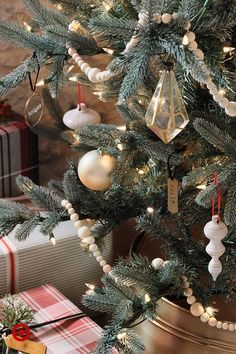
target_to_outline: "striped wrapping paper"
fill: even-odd
[[[48,238],[41,234],[37,227],[26,240],[18,241],[14,236],[14,232],[0,240],[0,267],[1,271],[0,282],[0,298],[9,293],[15,293],[29,289],[46,283],[50,283],[60,290],[63,294],[77,305],[80,305],[82,295],[87,289],[85,283],[97,284],[102,274],[102,269],[96,261],[94,257],[82,252],[79,238],[72,222],[70,221],[61,222],[55,229],[54,233],[56,240],[56,246],[52,245]],[[105,243],[106,247],[103,253],[108,262],[112,264],[112,237],[109,235],[105,237]]]
[[[43,342],[47,347],[47,354],[86,354],[91,353],[95,347],[96,343],[101,333],[101,328],[87,316],[83,318],[58,322],[32,331],[32,336],[28,339]],[[45,285],[23,292],[19,294],[23,301],[36,311],[35,316],[37,323],[41,323],[65,316],[76,314],[81,312],[76,306],[65,297],[54,287],[50,285]]]
[[[12,121],[5,125],[0,125],[0,198],[9,197],[14,197],[23,193],[18,188],[15,182],[15,178],[19,175],[27,176],[32,179],[36,183],[38,183],[38,141],[37,136],[33,133],[31,131],[24,121]]]

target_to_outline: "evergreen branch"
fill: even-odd
[[[195,120],[193,124],[198,133],[211,144],[218,148],[225,153],[229,155],[230,155],[231,158],[235,159],[236,153],[236,141],[230,137],[230,136],[227,132],[223,131],[222,131],[215,125],[204,120],[200,118],[199,118]]]
[[[64,68],[64,63],[65,59],[63,56],[59,56],[54,59],[52,64],[50,66],[50,72],[49,81],[50,79],[48,86],[51,94],[53,98],[54,98],[58,97],[61,89],[65,82],[65,75],[63,70]]]
[[[29,199],[39,207],[42,208],[52,211],[60,211],[64,209],[61,205],[61,200],[56,194],[45,187],[38,186],[33,183],[29,178],[22,176],[18,176],[16,180],[17,185],[24,194],[29,197]]]
[[[38,0],[23,0],[26,7],[30,12],[33,16],[34,20],[43,28],[46,25],[59,25],[63,27],[68,28],[69,23],[70,23],[69,19],[58,11],[52,9],[47,7],[43,6],[42,2]]]
[[[41,92],[43,100],[44,103],[50,115],[50,116],[56,124],[60,129],[64,129],[64,125],[62,120],[63,116],[63,112],[58,102],[55,101],[50,94],[50,93],[47,88],[42,88]]]
[[[60,213],[56,211],[52,212],[50,212],[41,224],[40,228],[40,232],[46,236],[48,236],[52,234],[55,227],[59,224],[62,219],[62,213]]]
[[[20,225],[18,227],[16,231],[15,236],[19,241],[24,240],[26,240],[33,229],[38,225],[40,218],[39,214],[37,214],[25,221]]]
[[[236,223],[236,188],[234,184],[235,183],[233,183],[228,190],[227,195],[227,199],[226,204],[224,210],[224,218],[227,225],[235,225]]]

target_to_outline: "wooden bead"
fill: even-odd
[[[228,322],[224,322],[222,325],[222,329],[224,330],[228,330],[229,325]]]
[[[89,65],[85,70],[86,71],[84,71],[87,76],[91,68]]]
[[[103,268],[104,273],[108,273],[112,270],[110,265],[108,264],[106,264]]]
[[[65,207],[68,211],[71,207],[72,209],[72,205],[69,201],[65,206]]]
[[[187,300],[187,303],[191,305],[195,303],[196,301],[196,297],[192,295],[190,296],[188,296],[186,300]]]
[[[216,326],[217,322],[216,318],[214,317],[210,317],[212,318],[209,318],[208,322],[209,326],[214,327]]]
[[[71,215],[75,213],[75,209],[74,208],[70,208],[69,210],[68,208],[68,214]]]
[[[187,281],[185,282],[184,283],[184,288],[189,288],[190,287],[190,283]]]
[[[183,282],[187,282],[188,280],[189,279],[185,276],[182,277],[183,281]]]
[[[77,65],[80,67],[85,63],[79,56],[75,61],[76,61]]]
[[[68,200],[64,199],[61,201],[61,205],[64,207],[66,207],[66,205],[70,202]]]
[[[196,37],[194,33],[195,32],[190,31],[188,32],[187,32],[185,36],[187,36],[187,37],[189,41],[189,43],[193,42],[194,41]]]
[[[187,21],[185,25],[184,24],[184,29],[187,30],[189,30],[191,28],[191,24],[190,21]],[[173,16],[173,15],[172,14],[172,16]]]
[[[175,20],[177,20],[179,16],[179,14],[175,12],[175,13],[172,14],[172,18]]]
[[[77,52],[73,54],[72,57],[75,61],[77,57],[78,59],[79,55]]]
[[[198,48],[194,51],[195,56],[199,59],[202,60],[204,59],[204,54],[202,50]]]
[[[101,71],[97,68],[92,68],[88,73],[88,79],[92,82],[96,82],[96,75]]]
[[[96,257],[96,261],[100,263],[103,259],[103,256],[100,255]]]
[[[68,50],[68,54],[71,56],[74,56],[72,55],[78,52],[74,49],[74,48],[70,47]]]
[[[85,69],[90,67],[89,66],[88,64],[84,62],[80,67],[82,72],[85,72]]]
[[[228,105],[229,104],[229,100],[227,98],[223,97],[221,101],[219,102],[219,106],[225,109]]]
[[[163,266],[165,266],[171,263],[170,262],[169,260],[165,261],[164,260]]]
[[[164,260],[160,258],[157,258],[153,259],[151,263],[154,268],[157,269],[158,269],[163,265],[164,261]]]
[[[217,90],[217,88],[215,84],[211,81],[212,82],[207,83],[207,88],[210,90],[214,89]]]
[[[211,89],[210,90],[210,94],[213,95],[217,94],[217,88],[216,87]]]
[[[153,18],[155,22],[157,22],[159,25],[162,21],[162,16],[161,15],[157,13],[158,14],[155,14]]]
[[[213,99],[216,103],[217,102],[221,101],[223,97],[222,94],[218,93],[217,92],[214,96],[213,94]]]
[[[166,13],[162,15],[161,18],[163,23],[166,24],[170,23],[172,18],[171,14],[167,13]]]
[[[78,221],[77,220],[74,224],[74,226],[77,230],[78,229],[82,226],[81,220]]]
[[[234,331],[235,329],[235,325],[232,323],[230,323],[228,328],[230,332],[231,331]]]
[[[193,51],[197,49],[197,42],[195,41],[191,41],[193,42],[189,43],[188,48],[190,51]]]
[[[193,304],[192,304],[190,308],[190,311],[192,315],[197,317],[201,316],[204,312],[204,308],[203,308],[202,304],[201,304],[197,302]]]
[[[75,222],[76,221],[80,218],[79,217],[77,213],[74,213],[71,215],[70,216],[71,221]]]
[[[94,252],[93,251],[93,256],[96,257],[101,256],[101,252],[98,250]]]
[[[200,319],[202,322],[208,322],[209,318],[209,315],[205,312],[201,314]]]
[[[79,228],[78,231],[78,236],[82,239],[88,237],[90,234],[90,228],[86,226],[83,226]]]
[[[183,294],[187,297],[192,296],[193,292],[192,288],[188,287],[190,288],[185,289]]]
[[[100,262],[100,266],[103,267],[108,263],[104,260],[101,260]]]
[[[83,239],[84,244],[85,243],[90,244],[94,244],[95,242],[95,238],[92,236],[90,236]]]
[[[219,329],[222,328],[223,323],[221,322],[223,321],[217,321],[216,327]]]
[[[236,117],[236,102],[232,101],[230,101],[225,110],[226,114],[231,117]]]
[[[98,250],[98,246],[95,244],[91,244],[89,247],[89,251],[94,252]]]

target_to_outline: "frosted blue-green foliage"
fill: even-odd
[[[34,130],[53,139],[61,139],[69,144],[73,150],[84,153],[93,149],[112,155],[116,162],[111,177],[112,185],[106,191],[92,191],[82,184],[77,173],[77,161],[70,161],[68,170],[61,181],[50,180],[48,187],[41,187],[24,177],[18,177],[17,184],[32,202],[48,212],[41,213],[16,203],[0,201],[0,233],[7,234],[17,226],[16,238],[25,239],[37,224],[45,237],[52,237],[55,226],[62,220],[68,220],[69,216],[60,203],[65,198],[70,201],[82,220],[89,218],[98,221],[91,231],[101,249],[104,245],[103,238],[118,225],[134,217],[138,230],[151,238],[159,240],[165,258],[171,261],[156,270],[147,258],[134,255],[127,260],[119,259],[113,268],[112,273],[102,278],[103,286],[85,295],[83,299],[84,304],[92,309],[110,313],[110,321],[104,328],[95,350],[96,354],[110,353],[114,347],[125,354],[139,352],[144,348],[141,338],[136,337],[134,327],[144,320],[155,318],[157,310],[156,301],[163,296],[180,297],[183,292],[183,275],[188,277],[196,298],[206,306],[211,304],[211,295],[219,294],[226,300],[235,301],[236,259],[236,120],[228,117],[223,109],[216,104],[203,83],[210,73],[217,87],[225,89],[227,98],[235,101],[235,51],[224,53],[223,46],[235,47],[236,5],[235,0],[117,0],[109,1],[51,0],[49,5],[36,0],[24,0],[25,5],[34,20],[33,33],[14,23],[0,22],[0,38],[31,51],[28,58],[0,81],[0,94],[4,95],[11,89],[27,79],[27,72],[36,72],[38,63],[48,68],[48,74],[45,78],[48,88],[42,92],[45,104],[53,117],[50,126],[38,125]],[[62,123],[63,112],[53,98],[59,95],[61,87],[67,84],[70,75],[67,70],[72,61],[67,53],[67,46],[74,46],[81,55],[107,55],[113,77],[102,83],[92,84],[82,72],[77,73],[76,80],[91,88],[92,92],[99,92],[99,99],[105,103],[112,99],[121,117],[121,124],[126,126],[126,130],[120,130],[113,124],[90,126],[75,132],[67,130]],[[148,105],[157,85],[163,65],[167,62],[173,63],[176,78],[186,105],[190,120],[186,128],[167,146],[147,127],[144,118]],[[221,259],[223,269],[217,280],[213,281],[207,269],[210,258],[205,251],[203,227],[211,218],[211,200],[217,189],[213,182],[215,171],[221,184],[222,197],[221,216],[230,230],[223,242],[226,250]],[[170,173],[181,182],[179,197],[179,213],[172,215],[167,208],[166,182]],[[207,67],[182,45],[182,39],[185,33],[184,27],[189,19],[199,47],[205,54],[204,61]],[[169,24],[157,23],[155,14],[178,12],[178,18]],[[72,19],[78,20],[82,27],[78,32],[68,32],[68,25]],[[125,48],[134,33],[138,39],[137,45],[124,53]],[[143,23],[137,27],[139,12],[143,13]],[[113,49],[113,54],[106,54],[103,48]],[[199,192],[198,185],[206,185],[205,189]],[[157,248],[156,257],[160,254]]]

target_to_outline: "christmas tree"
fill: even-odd
[[[21,65],[1,80],[0,91],[2,95],[42,67],[48,68],[48,76],[44,79],[53,97],[57,97],[62,86],[67,84],[70,79],[90,87],[104,103],[113,99],[124,122],[122,126],[98,124],[75,130],[64,131],[59,121],[57,128],[75,151],[85,152],[77,167],[72,161],[62,181],[50,181],[48,188],[35,185],[26,177],[18,177],[18,186],[35,204],[48,211],[43,214],[19,204],[1,200],[0,233],[8,234],[19,224],[16,234],[17,239],[25,239],[39,223],[41,232],[55,242],[53,230],[59,222],[70,218],[74,221],[84,249],[95,256],[105,272],[102,288],[90,289],[83,299],[85,305],[93,309],[111,313],[111,321],[104,329],[95,353],[109,353],[114,347],[128,354],[143,350],[142,339],[137,337],[132,328],[142,320],[155,318],[157,310],[156,301],[164,296],[186,296],[192,314],[213,327],[235,330],[234,324],[226,322],[223,326],[208,309],[213,294],[223,294],[225,299],[235,301],[236,260],[236,186],[236,153],[235,50],[236,5],[234,0],[195,1],[185,0],[146,1],[134,0],[104,1],[52,0],[46,5],[37,0],[23,0],[33,19],[33,31],[12,23],[0,22],[0,37],[12,43],[29,49],[30,55]],[[102,257],[103,238],[120,223],[135,217],[138,229],[161,241],[166,261],[158,257],[151,262],[147,258],[136,255],[129,259],[121,259],[111,268]],[[104,71],[90,66],[85,57],[106,54],[110,63]],[[204,225],[211,219],[211,206],[213,219],[205,228],[205,234],[211,240],[206,251],[203,231]],[[71,63],[78,65],[78,72],[75,76],[67,72]],[[97,221],[92,228],[89,219]],[[193,236],[197,227],[198,237]]]

